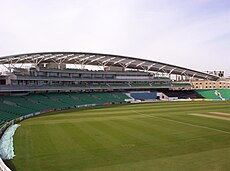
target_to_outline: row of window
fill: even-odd
[[[224,84],[229,84],[230,86],[230,83],[228,82],[209,82],[210,85],[221,84],[219,85]],[[198,85],[198,84],[202,85],[204,83],[200,82],[197,82],[194,84]],[[208,82],[205,82],[206,85],[208,85]]]
[[[212,89],[219,88],[230,88],[230,86],[218,86],[220,87],[212,86],[205,86],[206,89],[210,88],[210,89],[214,88]],[[198,87],[200,86],[195,86],[196,89],[201,88],[202,90],[203,87],[202,86]]]
[[[135,76],[136,75],[123,75],[107,74],[82,74],[66,73],[59,73],[49,72],[51,73],[47,72],[36,72],[38,73],[33,72],[32,71],[31,76],[46,77],[59,77],[76,78],[107,78],[124,77],[140,77],[139,75]]]
[[[136,84],[149,84],[145,82],[137,82],[139,81],[131,82],[128,81],[124,82],[94,82],[88,83],[90,82],[73,81],[60,81],[44,80],[13,80],[11,81],[11,85],[78,85],[80,84],[84,85],[88,85],[93,84],[91,85],[98,84],[96,85],[105,84]],[[148,83],[155,84],[159,84],[157,85],[164,84],[169,84],[172,82],[163,82],[159,81],[161,82],[150,82]]]

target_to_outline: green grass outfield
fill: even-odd
[[[166,170],[182,170],[187,171],[191,170],[202,171],[230,171],[230,121],[221,119],[209,118],[190,115],[193,114],[207,114],[216,116],[208,112],[219,112],[230,113],[230,101],[217,101],[215,102],[172,102],[152,103],[125,105],[116,105],[104,107],[95,107],[56,112],[40,116],[23,121],[17,130],[14,137],[14,144],[16,157],[12,161],[7,162],[13,170],[24,171],[56,171],[60,170],[67,171],[83,170],[92,171],[109,171],[118,170],[131,171]],[[225,115],[226,118],[230,118],[230,116]]]

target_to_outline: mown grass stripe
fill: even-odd
[[[170,119],[166,118],[159,117],[151,115],[149,115],[149,117],[156,118],[162,120],[173,122],[178,123],[189,126],[200,128],[207,129],[220,132],[223,133],[230,134],[230,132],[218,129],[205,126],[199,125],[197,125],[193,124],[180,121]],[[139,112],[136,112],[140,114],[144,115],[146,115]]]
[[[197,116],[209,118],[215,119],[219,119],[223,120],[230,121],[230,118],[222,116],[216,116],[208,114],[190,114],[193,116]]]
[[[209,167],[218,165],[219,170],[230,170],[228,163],[229,153],[220,153],[221,149],[227,150],[230,146],[230,127],[228,121],[191,116],[189,114],[194,113],[223,112],[230,113],[229,102],[185,102],[133,104],[131,105],[119,105],[100,107],[95,107],[65,111],[59,111],[49,114],[29,119],[21,122],[22,126],[16,131],[15,140],[16,157],[12,161],[18,171],[24,171],[31,170],[35,171],[46,170],[120,170],[142,170],[163,169],[170,168],[170,170],[201,170],[204,168],[217,168],[215,167]],[[36,148],[40,145],[44,147]]]

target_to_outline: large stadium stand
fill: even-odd
[[[166,95],[166,96],[171,97],[178,97],[178,99],[218,99],[216,100],[223,99],[230,99],[230,89],[213,89],[205,90],[207,89],[197,90],[174,90],[162,89],[158,91],[160,91]]]
[[[122,93],[118,92],[103,92],[95,93],[91,92],[93,93],[50,93],[34,94],[30,94],[22,97],[20,96],[12,96],[14,97],[6,96],[1,96],[0,101],[0,124],[3,125],[4,123],[17,118],[31,113],[35,113],[41,111],[60,108],[67,108],[71,106],[74,106],[90,104],[96,104],[117,103],[117,104],[121,103],[125,101],[125,99],[129,99],[129,97]]]
[[[204,98],[209,99],[220,99],[220,95],[219,97],[217,93],[216,92],[218,91],[214,90],[197,90],[195,91],[204,97]]]
[[[0,125],[3,125],[11,120],[18,118],[31,113],[35,113],[41,111],[57,109],[62,108],[67,108],[73,106],[92,104],[97,104],[95,105],[110,103],[115,103],[119,104],[120,103],[125,102],[125,99],[131,99],[125,93],[119,92],[88,92],[84,93],[80,92],[69,92],[67,93],[38,93],[30,94],[23,96],[0,96]],[[163,92],[167,97],[177,97],[180,99],[200,99],[204,98],[211,99],[221,99],[215,92],[217,91],[221,94],[223,98],[230,99],[230,89],[210,90],[170,90],[162,89],[157,91]],[[157,90],[149,93],[143,92],[139,92],[135,93],[135,92],[130,93],[132,97],[139,100],[150,99],[156,99]]]
[[[172,90],[163,89],[160,91],[166,95],[166,96],[171,97],[178,97],[180,99],[203,99],[204,97],[200,94],[194,90],[174,90],[176,91]]]
[[[204,97],[204,98],[209,99],[230,99],[230,89],[213,89],[209,90],[197,90],[195,91]]]
[[[195,92],[186,92],[181,90],[187,90],[192,88],[192,84],[182,81],[176,82],[171,79],[171,76],[180,76],[182,80],[188,77],[202,79],[216,80],[220,77],[198,71],[182,67],[154,61],[124,56],[106,54],[74,52],[49,52],[47,53],[31,53],[0,57],[0,64],[7,68],[9,72],[0,75],[0,126],[5,124],[16,118],[22,118],[29,114],[44,111],[48,111],[56,109],[67,109],[71,107],[90,105],[96,105],[118,103],[124,103],[126,99],[133,100],[131,96],[128,97],[125,93],[132,92],[136,99],[144,100],[148,98],[155,100],[157,92],[162,92],[169,95],[173,90],[179,98],[203,98]],[[89,65],[100,66],[101,70],[91,70],[84,67],[80,68],[72,68],[67,66],[76,64],[83,66]],[[25,68],[20,67],[24,64],[30,64]],[[135,94],[135,91],[142,91],[142,94]],[[221,93],[225,96],[225,92]]]
[[[0,124],[1,134],[10,125],[27,118],[35,116],[39,114],[50,112],[57,110],[63,110],[82,107],[86,107],[100,105],[121,104],[138,100],[145,101],[146,99],[154,101],[159,100],[157,95],[159,91],[169,97],[178,97],[179,99],[208,98],[215,99],[230,98],[229,90],[218,90],[218,96],[216,90],[208,91],[196,91],[192,90],[192,84],[187,80],[195,78],[198,79],[219,80],[218,76],[213,75],[191,69],[159,62],[137,58],[116,55],[93,53],[71,52],[50,52],[46,53],[36,53],[22,54],[3,57],[0,57],[0,64],[9,70],[4,74],[0,74]],[[92,70],[83,68],[86,65],[100,66],[104,70]],[[77,68],[68,68],[67,65],[77,65],[83,66],[81,69]],[[178,82],[172,79],[171,76],[180,76],[180,81]],[[24,64],[30,64],[25,68],[20,67]]]
[[[230,89],[219,89],[218,91],[221,95],[222,97],[226,99],[230,99]]]
[[[130,96],[137,100],[146,100],[153,99],[157,99],[157,92],[156,91],[153,91],[149,92],[132,92],[131,91]]]

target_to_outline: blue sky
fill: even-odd
[[[25,0],[0,0],[0,56],[22,53],[35,52],[60,51],[73,51],[107,53],[137,57],[159,61],[184,66],[202,71],[209,70],[225,70],[226,74],[230,76],[230,0],[80,0],[41,0],[37,1]]]

